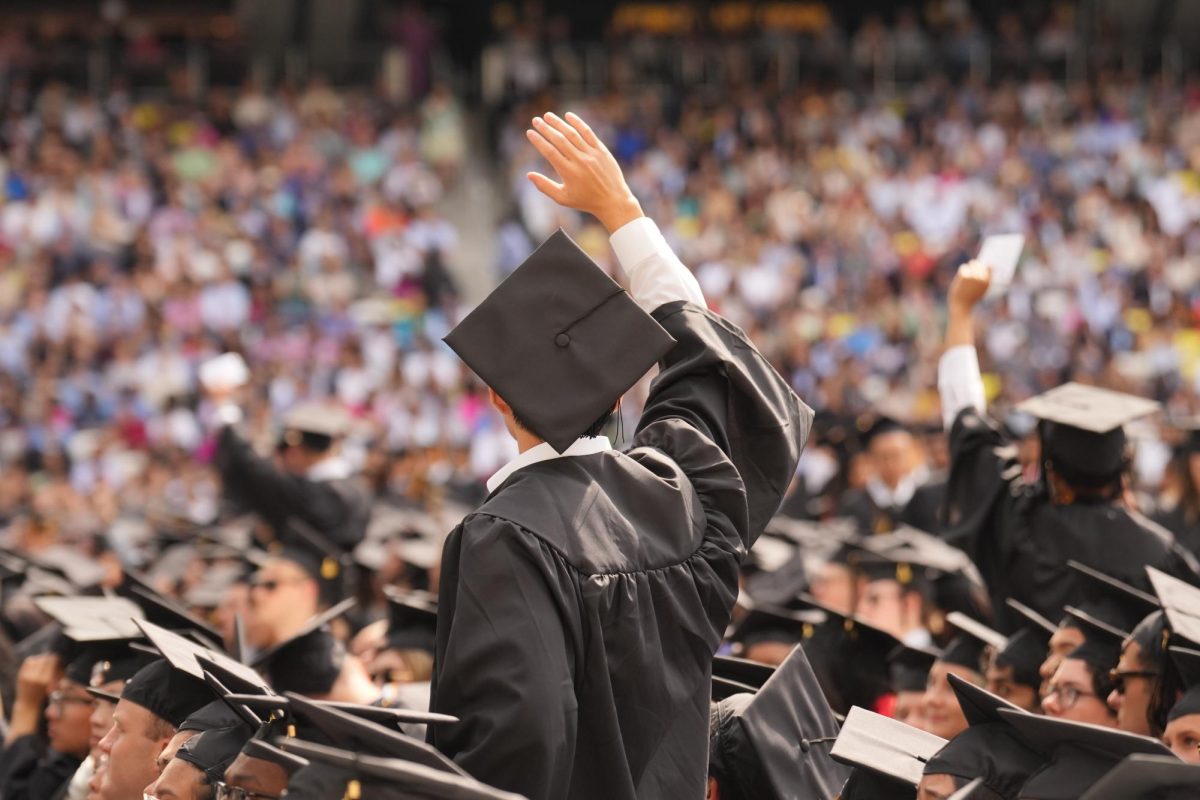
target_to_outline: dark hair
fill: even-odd
[[[602,435],[604,430],[613,419],[615,411],[615,407],[607,410],[587,428],[584,432],[580,434],[580,438],[594,438]],[[513,418],[515,423],[522,429],[532,433],[534,432],[533,428],[522,419],[517,413],[515,409],[512,409]]]

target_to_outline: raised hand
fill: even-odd
[[[947,301],[951,312],[970,313],[974,307],[984,296],[989,288],[991,271],[988,265],[978,260],[972,260],[960,266],[953,280],[949,289]]]
[[[560,180],[556,181],[540,173],[531,172],[526,175],[538,190],[561,205],[591,214],[611,233],[633,220],[644,216],[640,205],[630,189],[615,158],[587,124],[575,114],[568,112],[565,120],[552,113],[534,119],[526,137],[554,169]]]

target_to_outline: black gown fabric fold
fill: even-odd
[[[460,717],[459,724],[430,727],[430,741],[481,781],[534,799],[702,798],[706,779],[711,662],[737,597],[737,566],[779,505],[810,429],[812,414],[735,326],[696,305],[672,302],[653,315],[678,341],[661,363],[630,450],[548,460],[518,470],[450,534],[443,555],[431,710]]]

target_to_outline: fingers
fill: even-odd
[[[591,146],[606,149],[603,143],[586,122],[573,112],[567,112],[566,116],[566,120],[577,130],[584,141]]]
[[[578,151],[585,152],[591,148],[581,135],[577,129],[555,114],[551,112],[544,115],[543,118],[546,123],[557,131]]]
[[[554,181],[539,173],[533,172],[529,172],[526,177],[536,188],[548,197],[558,203],[563,203],[565,200],[565,190],[563,185]]]
[[[568,163],[566,158],[538,131],[528,130],[527,137],[536,149],[551,165],[560,175],[564,173]]]
[[[541,117],[535,117],[532,122],[537,132],[558,150],[565,159],[572,160],[582,155],[581,151],[568,140],[564,134]]]

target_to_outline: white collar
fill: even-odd
[[[911,500],[917,489],[929,479],[929,470],[922,464],[904,477],[894,489],[888,487],[876,477],[869,478],[866,488],[875,504],[882,509],[893,508],[906,505]]]
[[[489,492],[495,491],[516,471],[540,462],[558,458],[590,455],[613,450],[610,440],[605,436],[577,438],[561,455],[549,443],[543,442],[521,453],[502,467],[487,480],[487,487]]]
[[[338,456],[332,456],[313,465],[306,473],[307,480],[322,482],[344,479],[350,476],[351,470],[349,463]]]

